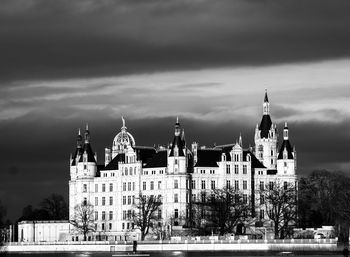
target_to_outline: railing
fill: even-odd
[[[138,244],[336,244],[338,239],[280,239],[272,240],[250,239],[238,240],[183,240],[179,241],[171,240],[144,241],[138,241]],[[44,241],[40,242],[10,242],[5,245],[131,245],[134,243],[131,241],[67,241],[47,242]]]

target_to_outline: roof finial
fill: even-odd
[[[288,128],[288,126],[287,122],[285,122],[285,126],[283,127]]]
[[[123,116],[121,116],[122,122],[122,127],[125,128],[125,120]]]
[[[265,89],[265,93],[264,102],[269,102],[267,93],[267,89]]]
[[[176,122],[177,123],[179,123],[179,119],[177,115]]]
[[[81,136],[81,131],[79,127],[78,131],[78,135]]]
[[[242,137],[240,132],[239,140],[239,144],[242,148]]]
[[[86,123],[86,131],[88,131],[89,130],[88,123]]]

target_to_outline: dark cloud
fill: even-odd
[[[212,67],[227,65],[258,65],[337,58],[349,55],[350,3],[346,1],[328,1],[312,0],[301,3],[294,1],[175,1],[91,1],[4,0],[0,9],[0,70],[2,79],[76,77],[99,76],[128,73],[149,72],[160,70]]]

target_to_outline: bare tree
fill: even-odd
[[[67,219],[68,217],[68,206],[63,196],[61,195],[55,194],[53,193],[48,197],[43,200],[40,204],[41,208],[47,212],[50,218],[51,219],[56,220],[60,220]]]
[[[74,209],[74,219],[69,222],[76,228],[79,233],[83,234],[84,238],[84,242],[85,240],[86,242],[88,233],[95,231],[94,220],[93,211],[94,207],[93,205],[89,203],[83,202],[83,203],[76,205]]]
[[[223,235],[227,233],[231,233],[236,226],[241,222],[243,223],[249,218],[251,209],[248,197],[247,195],[241,194],[243,193],[232,188],[224,188],[222,189],[214,189],[208,194],[204,197],[202,197],[202,201],[194,203],[194,205],[197,205],[195,214],[194,212],[195,221],[202,223],[206,223],[209,225],[218,229],[220,235]]]
[[[162,203],[160,196],[156,196],[150,195],[151,196],[143,195],[141,191],[134,205],[134,209],[131,216],[131,221],[135,224],[136,228],[140,229],[141,235],[141,240],[143,241],[148,233],[151,226],[161,218],[158,215],[158,211]]]
[[[264,202],[261,207],[265,208],[268,217],[274,224],[274,232],[276,238],[284,238],[288,234],[291,227],[295,226],[296,222],[297,214],[297,190],[294,184],[286,182],[282,183],[281,181],[277,180],[275,182],[268,184],[264,190],[260,192],[261,196],[264,198]]]

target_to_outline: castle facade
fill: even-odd
[[[105,156],[104,165],[97,165],[96,155],[91,148],[89,128],[85,130],[84,135],[78,134],[75,153],[70,157],[69,210],[70,219],[74,219],[74,207],[83,202],[88,202],[93,205],[96,232],[90,234],[91,240],[101,236],[112,240],[124,240],[131,236],[138,236],[130,219],[135,201],[141,191],[144,195],[162,196],[162,205],[157,214],[161,219],[161,224],[166,231],[186,226],[186,222],[190,217],[190,205],[199,199],[204,192],[217,188],[232,187],[243,193],[243,199],[261,201],[259,191],[269,184],[278,180],[282,183],[296,183],[296,152],[289,140],[289,130],[286,122],[283,131],[283,141],[279,143],[277,125],[272,122],[270,114],[270,105],[267,94],[265,93],[262,119],[255,129],[255,147],[243,148],[241,135],[236,143],[216,146],[212,148],[201,147],[196,141],[190,145],[186,144],[185,136],[178,119],[175,124],[173,142],[167,147],[150,147],[138,146],[133,136],[128,131],[123,118],[121,130],[114,138],[111,148],[105,148]],[[252,203],[252,214],[260,220],[268,219],[264,208]]]

